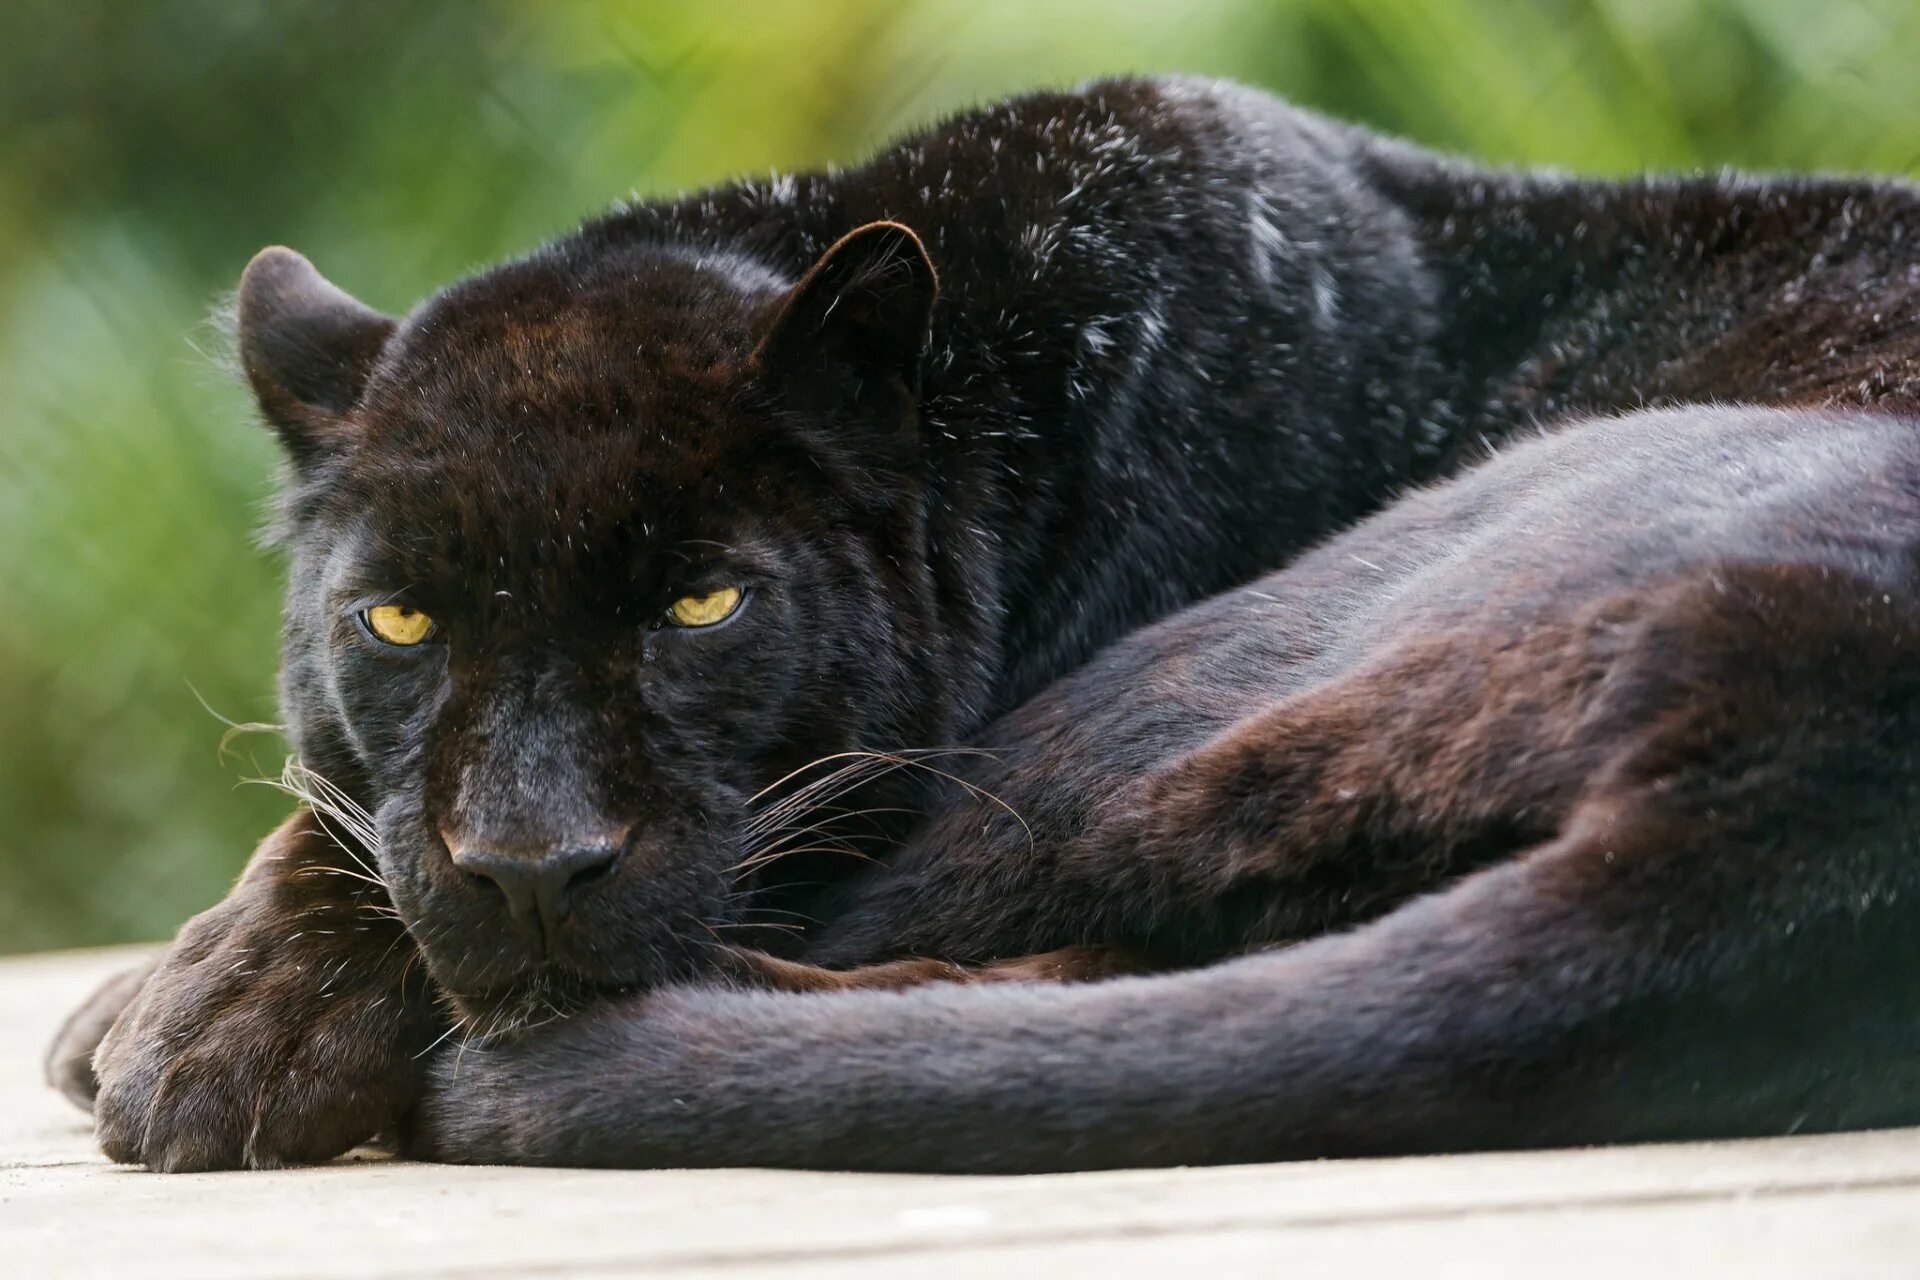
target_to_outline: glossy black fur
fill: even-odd
[[[955,882],[940,836],[980,816],[927,769],[899,770],[850,796],[872,826],[807,848],[811,812],[774,809],[842,751],[991,747],[1043,707],[1069,725],[1127,707],[1102,779],[1029,772],[1014,807],[1057,837],[1084,827],[1093,801],[1246,707],[1216,688],[1125,683],[1136,646],[1109,650],[1082,684],[1054,683],[1134,629],[1271,570],[1304,548],[1537,423],[1658,400],[1911,405],[1920,200],[1902,183],[1720,177],[1611,184],[1472,169],[1219,83],[1125,81],[986,107],[899,142],[859,169],[746,184],[620,209],[541,251],[453,286],[398,323],[364,309],[286,250],[259,257],[240,288],[240,354],[291,462],[281,537],[292,557],[282,692],[301,760],[326,783],[343,843],[384,881],[373,903],[343,896],[340,911],[396,907],[457,1014],[496,1028],[707,971],[722,940],[778,946],[782,924],[840,913],[813,940],[813,958],[849,965],[927,946],[967,959],[1169,906],[1159,863],[1136,904],[1113,890],[1038,899],[985,840],[986,871],[949,902],[923,889]],[[115,1155],[182,1169],[309,1157],[317,1143],[298,1123],[236,1145],[206,1099],[154,1100],[177,1042],[130,1018],[102,1054],[102,1139]],[[1395,860],[1361,831],[1317,872],[1342,890],[1346,913],[1287,915],[1291,883],[1274,883],[1092,936],[1186,963],[1375,916],[1433,880],[1372,878]],[[564,919],[532,929],[452,856],[476,847],[508,858],[604,849],[616,864],[575,893]],[[1206,635],[1192,672],[1268,698],[1284,657]],[[749,593],[735,619],[701,634],[660,625],[673,598],[731,582]],[[432,614],[436,640],[404,653],[371,642],[359,611],[392,600]],[[1471,871],[1547,831],[1517,823],[1469,833],[1443,870]],[[294,931],[267,876],[228,931],[280,938]],[[244,989],[203,996],[247,1038],[262,1019]],[[845,878],[910,835],[914,817],[934,813],[884,879]],[[997,763],[950,755],[933,763],[1004,787]],[[276,1019],[296,1017],[299,982],[275,984]],[[868,1151],[825,1147],[819,1160],[885,1163]],[[369,979],[358,996],[371,1010],[396,993]],[[389,1089],[408,1100],[419,1083],[401,1067]],[[1184,689],[1225,703],[1196,718]],[[1325,582],[1337,603],[1369,578]],[[343,855],[341,891],[366,891]],[[844,1038],[818,1048],[822,1080]],[[306,861],[317,839],[283,831]],[[481,1155],[443,1133],[446,1155]]]
[[[622,211],[527,259],[460,284],[426,305],[385,345],[334,446],[309,455],[292,503],[287,709],[303,759],[377,814],[383,869],[443,985],[474,996],[514,980],[533,957],[501,932],[498,904],[443,869],[442,832],[532,849],[579,837],[625,840],[621,872],[580,902],[569,936],[552,940],[558,975],[597,985],[653,982],[689,970],[730,906],[746,796],[835,750],[952,746],[1128,629],[1254,574],[1528,416],[1660,396],[1739,393],[1743,379],[1710,368],[1755,353],[1751,323],[1730,297],[1689,302],[1717,277],[1761,295],[1796,289],[1796,317],[1863,268],[1904,224],[1867,220],[1869,202],[1909,211],[1911,192],[1856,184],[1767,191],[1735,182],[1608,189],[1469,175],[1241,89],[1173,82],[1018,100],[908,140],[847,175],[808,175]],[[860,353],[803,347],[769,369],[753,357],[789,287],[846,232],[885,217],[915,229],[944,282],[909,401],[846,400]],[[454,665],[401,668],[354,641],[348,604],[404,589],[441,619]],[[723,633],[694,639],[645,631],[672,594],[732,576],[755,587],[750,609]],[[1776,368],[1770,392],[1805,391]],[[1865,332],[1847,357],[1874,358]]]
[[[762,1164],[866,1169],[1024,1171],[1773,1133],[1920,1121],[1920,868],[1912,816],[1920,793],[1920,421],[1866,414],[1691,409],[1570,428],[1403,503],[1281,572],[1136,633],[1008,718],[987,736],[999,757],[981,779],[1028,819],[1023,828],[983,802],[924,833],[848,916],[839,944],[978,958],[1087,942],[1162,950],[1178,963],[1290,941],[1288,949],[1187,972],[1078,986],[960,987],[800,996],[664,991],[443,1067],[416,1122],[416,1149],[450,1159],[603,1165]]]

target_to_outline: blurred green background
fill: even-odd
[[[245,738],[222,760],[218,719],[272,720],[279,567],[253,542],[271,483],[273,451],[218,361],[218,332],[206,319],[254,249],[285,241],[373,304],[398,311],[435,285],[550,236],[627,192],[669,192],[743,173],[854,160],[899,128],[988,96],[1115,71],[1183,70],[1234,77],[1428,143],[1492,159],[1612,172],[1705,165],[1920,172],[1920,5],[1904,0],[1254,0],[1113,4],[1052,0],[640,3],[249,3],[232,0],[6,0],[0,7],[0,951],[160,937],[217,896],[288,802],[241,779],[277,772],[284,746],[270,735]]]

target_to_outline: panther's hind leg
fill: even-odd
[[[841,966],[912,954],[961,961],[1033,953],[1073,944],[1134,946],[1166,964],[1186,963],[1351,926],[1557,835],[1599,775],[1655,727],[1697,722],[1722,751],[1747,750],[1754,770],[1787,770],[1810,734],[1831,721],[1835,683],[1847,677],[1830,655],[1894,634],[1905,607],[1867,583],[1808,566],[1714,566],[1577,604],[1556,615],[1437,631],[1390,645],[1364,664],[1251,714],[1196,749],[1130,780],[1111,781],[1078,830],[1038,843],[983,801],[934,826],[889,874],[873,877],[807,958]],[[1091,745],[1077,758],[1046,762],[1053,785],[1086,786],[1119,767]],[[1205,699],[1208,689],[1167,686],[1166,697]]]

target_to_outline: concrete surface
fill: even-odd
[[[373,1160],[301,1171],[162,1177],[106,1164],[92,1148],[87,1122],[39,1082],[39,1054],[59,1017],[130,953],[98,952],[0,960],[0,1277],[496,1277],[578,1275],[867,1277],[1214,1276],[1556,1276],[1920,1277],[1920,1130],[1747,1142],[1543,1153],[1020,1178],[961,1179],[723,1171],[619,1173],[436,1167]]]

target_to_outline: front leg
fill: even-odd
[[[230,896],[186,925],[102,1042],[94,1061],[99,1087],[95,1110],[99,1142],[110,1158],[163,1171],[274,1167],[325,1160],[396,1126],[421,1089],[424,1054],[443,1025],[412,941],[379,886],[306,810],[268,836]]]

